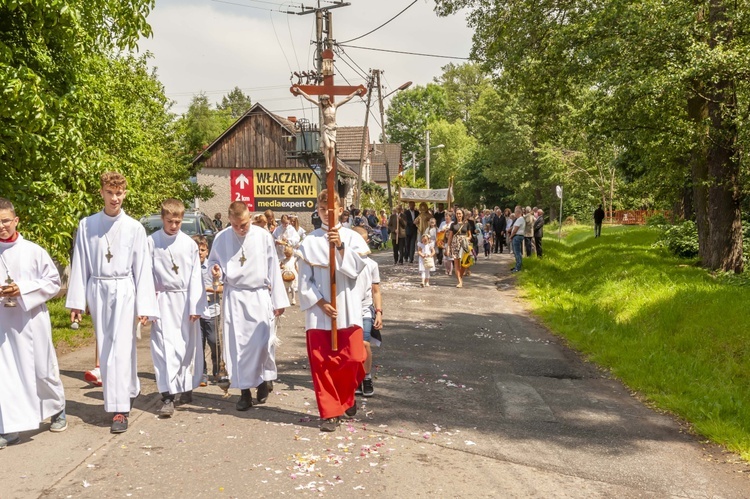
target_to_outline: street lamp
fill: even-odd
[[[385,99],[394,93],[398,91],[401,91],[406,89],[411,86],[413,82],[411,81],[407,81],[400,86],[394,90],[393,90],[384,96],[383,99]]]

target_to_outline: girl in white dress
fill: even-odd
[[[423,234],[420,243],[418,243],[419,269],[422,280],[421,287],[430,287],[429,283],[430,271],[435,270],[434,261],[435,253],[434,244],[431,242],[428,234]]]
[[[290,246],[286,246],[284,249],[284,259],[280,262],[282,273],[282,277],[287,292],[291,297],[291,305],[296,305],[296,295],[298,287],[298,278],[297,259],[294,254],[294,249]],[[290,278],[293,274],[293,279]]]

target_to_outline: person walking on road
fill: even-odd
[[[514,214],[515,216],[510,236],[511,242],[516,264],[512,272],[519,272],[522,268],[522,248],[524,240],[524,234],[526,226],[521,207],[516,205]]]
[[[536,253],[538,258],[542,259],[542,244],[544,221],[544,213],[542,209],[538,209],[536,213],[536,218],[534,224],[534,232],[533,230]]]
[[[41,247],[23,238],[16,230],[19,221],[12,203],[8,199],[0,198],[0,277],[2,284],[0,292],[0,375],[2,379],[0,390],[0,449],[21,442],[19,432],[38,429],[44,419],[51,417],[50,432],[61,432],[67,429],[64,391],[52,338],[51,318],[45,303],[56,296],[61,286],[58,270],[48,253]]]
[[[388,230],[391,235],[391,240],[393,249],[394,265],[399,264],[403,264],[405,255],[406,241],[406,221],[402,214],[403,209],[401,205],[398,205],[390,216],[388,224]]]
[[[111,428],[111,433],[122,433],[127,430],[129,413],[134,399],[141,392],[137,372],[136,333],[136,317],[142,326],[159,318],[153,275],[151,256],[144,227],[121,209],[127,193],[127,179],[118,172],[102,173],[100,194],[104,202],[104,210],[80,221],[74,247],[66,305],[71,311],[70,322],[80,322],[83,313],[89,307],[94,325],[98,355],[100,360],[105,412],[114,413]]]
[[[602,207],[601,203],[594,212],[595,232],[595,237],[601,237],[601,232],[602,224],[605,217],[605,213]]]
[[[447,252],[446,256],[453,259],[453,267],[458,281],[457,288],[463,288],[463,281],[464,269],[461,265],[461,259],[465,253],[469,251],[471,232],[463,210],[457,208],[456,213],[456,221],[451,225],[448,233]]]

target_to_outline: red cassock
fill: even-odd
[[[363,340],[363,330],[358,325],[337,330],[338,345],[339,349],[335,351],[331,349],[331,330],[313,329],[307,331],[307,347],[316,398],[321,418],[326,419],[340,416],[355,403],[355,391],[364,378],[365,372],[363,363],[366,359],[366,352]]]

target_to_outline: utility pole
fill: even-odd
[[[412,153],[412,169],[413,179],[413,183],[416,184],[416,154],[413,150]]]
[[[426,188],[429,189],[430,187],[430,131],[428,128],[425,132],[425,150],[426,174],[425,172],[426,178]]]
[[[384,110],[381,80],[381,76],[382,70],[372,70],[374,74],[377,71],[376,82],[378,90],[379,106],[382,130],[382,135],[383,153],[385,158],[384,162],[385,164],[389,207],[392,212],[393,206],[391,181],[388,157],[386,153],[387,140],[386,125],[384,117]]]
[[[367,130],[369,117],[374,77],[371,75],[368,81],[368,95],[366,104],[366,108],[361,150],[359,174],[357,182],[357,194],[355,206],[361,209],[361,198],[362,178],[363,176],[367,150],[369,147]],[[374,73],[375,69],[371,71]]]

